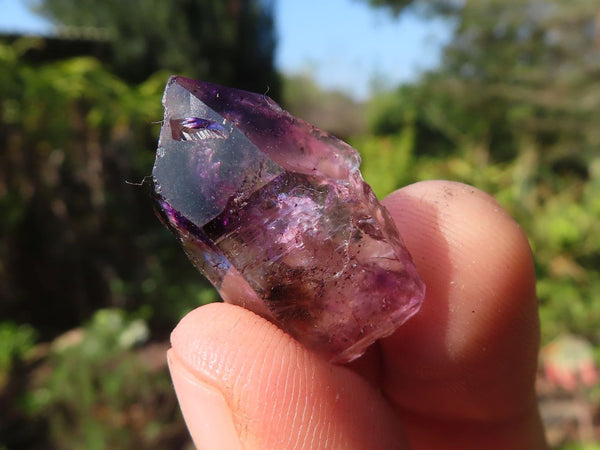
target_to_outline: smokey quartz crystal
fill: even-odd
[[[175,234],[190,259],[218,290],[225,301],[245,307],[271,320],[307,347],[334,362],[345,363],[359,357],[376,340],[390,335],[419,309],[424,297],[425,287],[388,213],[362,178],[359,170],[360,158],[356,150],[347,144],[286,112],[267,96],[174,76],[169,79],[163,96],[164,118],[152,175],[156,208],[165,225]]]

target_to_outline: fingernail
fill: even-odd
[[[233,420],[233,415],[222,394],[219,390],[201,381],[185,368],[175,355],[172,349],[167,354],[171,376],[182,413],[195,445],[200,450],[225,449],[229,450],[242,449]]]

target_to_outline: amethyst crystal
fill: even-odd
[[[163,98],[165,114],[153,174],[154,190],[159,213],[165,223],[178,238],[192,262],[217,288],[225,301],[243,306],[268,318],[311,349],[336,362],[348,362],[360,356],[375,341],[392,333],[418,310],[423,299],[425,287],[386,209],[379,203],[359,172],[360,156],[349,145],[285,112],[268,97],[180,77],[170,77]]]

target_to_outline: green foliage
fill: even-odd
[[[600,444],[592,443],[571,443],[559,447],[560,450],[600,450]]]
[[[3,322],[0,328],[0,401],[3,405],[0,440],[15,448],[173,448],[163,440],[165,429],[186,436],[164,363],[164,348],[159,349],[160,370],[150,368],[135,344],[147,338],[150,325],[154,334],[163,337],[189,309],[217,299],[216,293],[189,262],[175,241],[154,216],[147,182],[137,185],[151,172],[162,111],[161,96],[168,74],[160,71],[139,84],[129,85],[94,58],[81,57],[34,65],[24,57],[30,48],[40,45],[40,40],[25,38],[8,45],[0,43],[0,253],[0,318],[28,326]],[[45,356],[47,344],[33,345],[36,337],[45,342],[87,320],[98,310],[84,330],[72,331],[54,345],[50,358]],[[133,317],[123,310],[138,311]]]
[[[275,45],[272,2],[263,0],[176,0],[168,2],[157,0],[130,1],[110,0],[99,2],[92,0],[29,0],[32,6],[58,25],[100,28],[104,30],[111,47],[109,58],[114,72],[127,81],[140,82],[159,70],[167,70],[191,76],[260,91],[270,85],[271,95],[278,96],[279,85],[273,62]]]
[[[367,116],[370,132],[378,136],[388,136],[404,132],[407,128],[411,129],[416,143],[415,150],[419,155],[432,154],[442,156],[455,151],[455,140],[460,140],[460,133],[447,126],[444,117],[450,112],[450,108],[456,109],[455,105],[450,104],[442,97],[431,96],[425,89],[418,85],[403,85],[391,92],[379,92],[370,100],[367,106]],[[454,118],[458,114],[451,114]]]
[[[4,374],[10,371],[14,359],[24,359],[29,352],[33,349],[36,339],[36,330],[30,326],[22,324],[18,325],[12,322],[0,322],[0,374]],[[2,385],[0,378],[0,386]]]
[[[332,134],[341,139],[347,139],[352,136],[365,133],[366,127],[363,111],[363,105],[341,91],[327,91],[318,86],[312,78],[305,74],[284,76],[282,85],[283,102],[282,106],[296,116]]]
[[[399,14],[405,7],[409,6],[415,2],[415,0],[368,0],[369,4],[375,7],[385,7],[389,8],[395,15]]]
[[[538,276],[538,292],[542,325],[543,341],[547,342],[558,334],[568,332],[583,336],[597,345],[600,341],[600,273],[599,269],[600,241],[600,212],[597,205],[600,192],[597,169],[600,163],[600,157],[589,158],[590,176],[586,179],[574,179],[569,175],[565,178],[551,172],[546,172],[547,167],[538,163],[535,149],[523,147],[518,158],[502,163],[482,163],[476,148],[458,149],[457,153],[442,159],[435,156],[419,155],[414,140],[414,125],[406,125],[396,136],[364,137],[353,140],[353,145],[359,149],[363,158],[363,175],[380,197],[413,181],[428,179],[449,179],[473,185],[493,195],[515,217],[528,235],[534,251]]]
[[[133,309],[144,303],[153,305],[153,319],[169,327],[187,310],[216,297],[185,257],[173,239],[154,217],[147,186],[133,186],[151,172],[162,110],[160,101],[167,74],[160,71],[141,84],[130,86],[109,72],[94,58],[81,57],[33,67],[19,57],[34,42],[24,39],[12,45],[0,45],[0,146],[3,150],[0,168],[0,228],[6,231],[0,237],[0,315],[18,321],[27,321],[39,330],[42,338],[50,337],[90,316],[95,309],[106,306],[119,306]]]
[[[399,135],[382,137],[368,136],[357,137],[351,141],[352,145],[359,150],[362,158],[361,172],[376,194],[380,198],[400,187],[416,180],[411,169],[413,161],[414,137],[414,127],[406,126]]]
[[[28,393],[23,403],[31,416],[46,417],[50,425],[51,439],[55,446],[66,449],[143,448],[156,447],[156,426],[175,419],[177,412],[169,379],[164,371],[156,372],[133,351],[136,346],[146,341],[149,336],[148,326],[140,314],[130,315],[119,309],[98,310],[89,323],[82,329],[74,330],[55,341],[49,363],[51,372]],[[165,402],[165,396],[172,398],[169,402]]]
[[[371,1],[400,10],[409,3],[416,5],[428,3],[455,23],[455,35],[445,50],[441,67],[425,75],[416,83],[377,95],[368,106],[370,127],[373,134],[380,136],[400,136],[410,130],[414,137],[412,165],[405,174],[394,166],[395,175],[371,175],[367,170],[376,152],[369,150],[363,153],[369,181],[377,184],[383,177],[388,185],[401,186],[399,180],[443,178],[472,184],[494,195],[521,224],[529,236],[535,254],[544,342],[564,331],[582,335],[596,345],[600,344],[598,325],[600,318],[600,177],[600,141],[597,129],[600,94],[595,74],[600,65],[595,24],[599,6],[597,2],[582,0],[573,2],[517,0],[506,2],[492,0],[463,2],[460,8],[451,8],[453,1],[409,2]],[[370,144],[385,147],[385,142]]]
[[[362,0],[374,7],[383,9],[388,11],[395,16],[398,16],[409,9],[421,11],[427,14],[452,14],[461,9],[464,2],[455,0]]]

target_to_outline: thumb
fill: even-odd
[[[172,347],[168,353],[169,365],[179,402],[189,430],[197,447],[201,449],[298,449],[330,448],[339,449],[397,449],[408,448],[404,434],[391,408],[379,393],[361,377],[346,367],[332,365],[312,354],[270,322],[242,308],[228,304],[211,304],[192,311],[178,324],[171,337]]]

